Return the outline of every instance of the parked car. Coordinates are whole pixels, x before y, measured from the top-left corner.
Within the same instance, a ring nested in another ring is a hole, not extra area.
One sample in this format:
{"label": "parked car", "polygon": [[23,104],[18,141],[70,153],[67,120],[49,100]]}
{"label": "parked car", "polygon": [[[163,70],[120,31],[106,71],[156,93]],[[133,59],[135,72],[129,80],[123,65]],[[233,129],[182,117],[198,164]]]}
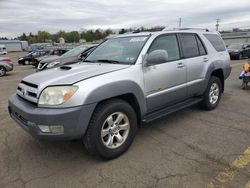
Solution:
{"label": "parked car", "polygon": [[0,45],[0,55],[6,55],[8,53],[6,49],[5,45]]}
{"label": "parked car", "polygon": [[228,78],[231,71],[229,54],[221,37],[217,32],[210,32],[206,30],[195,30],[187,29],[181,30],[166,31],[147,33],[139,33],[116,36],[103,42],[92,52],[87,57],[83,63],[67,65],[33,74],[26,77],[18,85],[16,93],[9,98],[9,112],[11,116],[23,129],[36,138],[53,140],[82,139],[88,151],[93,154],[109,159],[117,157],[127,150],[133,141],[138,126],[142,123],[147,123],[179,110],[198,103],[206,110],[212,110],[217,107],[224,91],[224,80]]}
{"label": "parked car", "polygon": [[13,70],[13,63],[11,59],[7,57],[0,57],[0,77],[4,76],[6,73],[7,72],[9,72]]}
{"label": "parked car", "polygon": [[39,62],[45,59],[52,58],[57,58],[67,52],[69,50],[63,49],[54,49],[56,50],[52,50],[48,52],[48,53],[43,56],[38,57],[33,59],[32,64],[33,66],[38,67]]}
{"label": "parked car", "polygon": [[30,65],[31,63],[32,62],[33,62],[35,58],[45,55],[47,52],[43,50],[41,51],[42,50],[38,51],[31,52],[24,56],[19,58],[18,60],[18,64],[25,65]]}
{"label": "parked car", "polygon": [[63,65],[76,63],[80,61],[90,53],[96,46],[97,45],[81,45],[83,46],[79,46],[67,52],[60,57],[49,57],[43,60],[38,64],[37,71],[41,71],[47,69],[52,68]]}
{"label": "parked car", "polygon": [[231,59],[237,59],[239,60],[246,57],[250,57],[250,44],[232,44],[227,47],[227,48]]}

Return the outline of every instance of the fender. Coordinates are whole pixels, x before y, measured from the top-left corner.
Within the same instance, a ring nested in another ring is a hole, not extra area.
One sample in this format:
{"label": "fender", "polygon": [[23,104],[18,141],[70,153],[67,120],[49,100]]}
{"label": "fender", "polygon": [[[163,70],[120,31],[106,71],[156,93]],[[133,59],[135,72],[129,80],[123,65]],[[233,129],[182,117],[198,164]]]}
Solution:
{"label": "fender", "polygon": [[88,104],[94,103],[98,103],[99,102],[107,99],[112,98],[126,94],[133,94],[135,97],[138,103],[140,110],[141,115],[147,114],[146,113],[147,110],[146,105],[146,100],[143,92],[140,86],[136,83],[130,80],[121,80],[123,81],[118,81],[106,84],[93,90],[93,91],[89,93],[85,100]]}
{"label": "fender", "polygon": [[[201,90],[202,94],[201,92],[202,95],[205,91],[208,85],[208,83],[212,74],[215,70],[221,69],[221,65],[223,62],[218,60],[213,62],[212,62],[208,68],[206,73],[204,82],[203,86]],[[224,74],[223,77],[224,79]]]}

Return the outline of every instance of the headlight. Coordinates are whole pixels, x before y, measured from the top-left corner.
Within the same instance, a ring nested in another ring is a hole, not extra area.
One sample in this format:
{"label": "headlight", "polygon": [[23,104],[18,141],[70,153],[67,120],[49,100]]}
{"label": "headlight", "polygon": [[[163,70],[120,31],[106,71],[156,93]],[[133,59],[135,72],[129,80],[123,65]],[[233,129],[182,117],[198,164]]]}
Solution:
{"label": "headlight", "polygon": [[42,91],[42,92],[39,98],[38,103],[38,104],[42,106],[44,105],[53,106],[62,104],[71,98],[77,90],[79,88],[76,86],[54,86],[52,87],[48,87]]}
{"label": "headlight", "polygon": [[23,58],[19,58],[19,60],[23,60]]}
{"label": "headlight", "polygon": [[47,68],[49,68],[53,67],[61,62],[51,62],[53,63],[49,63],[47,66]]}

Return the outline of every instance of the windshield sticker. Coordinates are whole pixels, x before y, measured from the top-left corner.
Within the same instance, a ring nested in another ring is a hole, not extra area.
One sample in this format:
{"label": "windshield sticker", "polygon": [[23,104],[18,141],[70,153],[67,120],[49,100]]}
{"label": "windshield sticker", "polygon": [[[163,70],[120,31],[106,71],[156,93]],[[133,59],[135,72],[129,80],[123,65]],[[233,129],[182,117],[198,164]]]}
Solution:
{"label": "windshield sticker", "polygon": [[146,40],[148,38],[146,37],[134,37],[136,38],[132,38],[131,37],[130,42],[141,42]]}

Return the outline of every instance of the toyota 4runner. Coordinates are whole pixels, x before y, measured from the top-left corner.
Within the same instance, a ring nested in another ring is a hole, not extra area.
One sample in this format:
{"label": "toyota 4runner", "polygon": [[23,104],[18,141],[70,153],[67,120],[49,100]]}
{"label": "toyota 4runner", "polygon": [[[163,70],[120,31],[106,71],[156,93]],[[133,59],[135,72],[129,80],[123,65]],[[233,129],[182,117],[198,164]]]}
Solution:
{"label": "toyota 4runner", "polygon": [[199,29],[186,29],[184,30],[164,30],[159,32],[126,34],[117,36],[104,41],[91,53],[87,57],[84,62],[71,65],[66,65],[49,70],[33,74],[24,78],[17,87],[16,94],[9,97],[9,112],[11,117],[25,130],[33,136],[39,139],[59,140],[83,139],[84,144],[89,152],[107,159],[111,159],[119,156],[129,148],[135,136],[137,128],[142,122],[146,123],[176,111],[198,103],[206,110],[212,110],[217,107],[224,89],[224,81],[231,73],[230,58],[223,41],[218,33]]}

